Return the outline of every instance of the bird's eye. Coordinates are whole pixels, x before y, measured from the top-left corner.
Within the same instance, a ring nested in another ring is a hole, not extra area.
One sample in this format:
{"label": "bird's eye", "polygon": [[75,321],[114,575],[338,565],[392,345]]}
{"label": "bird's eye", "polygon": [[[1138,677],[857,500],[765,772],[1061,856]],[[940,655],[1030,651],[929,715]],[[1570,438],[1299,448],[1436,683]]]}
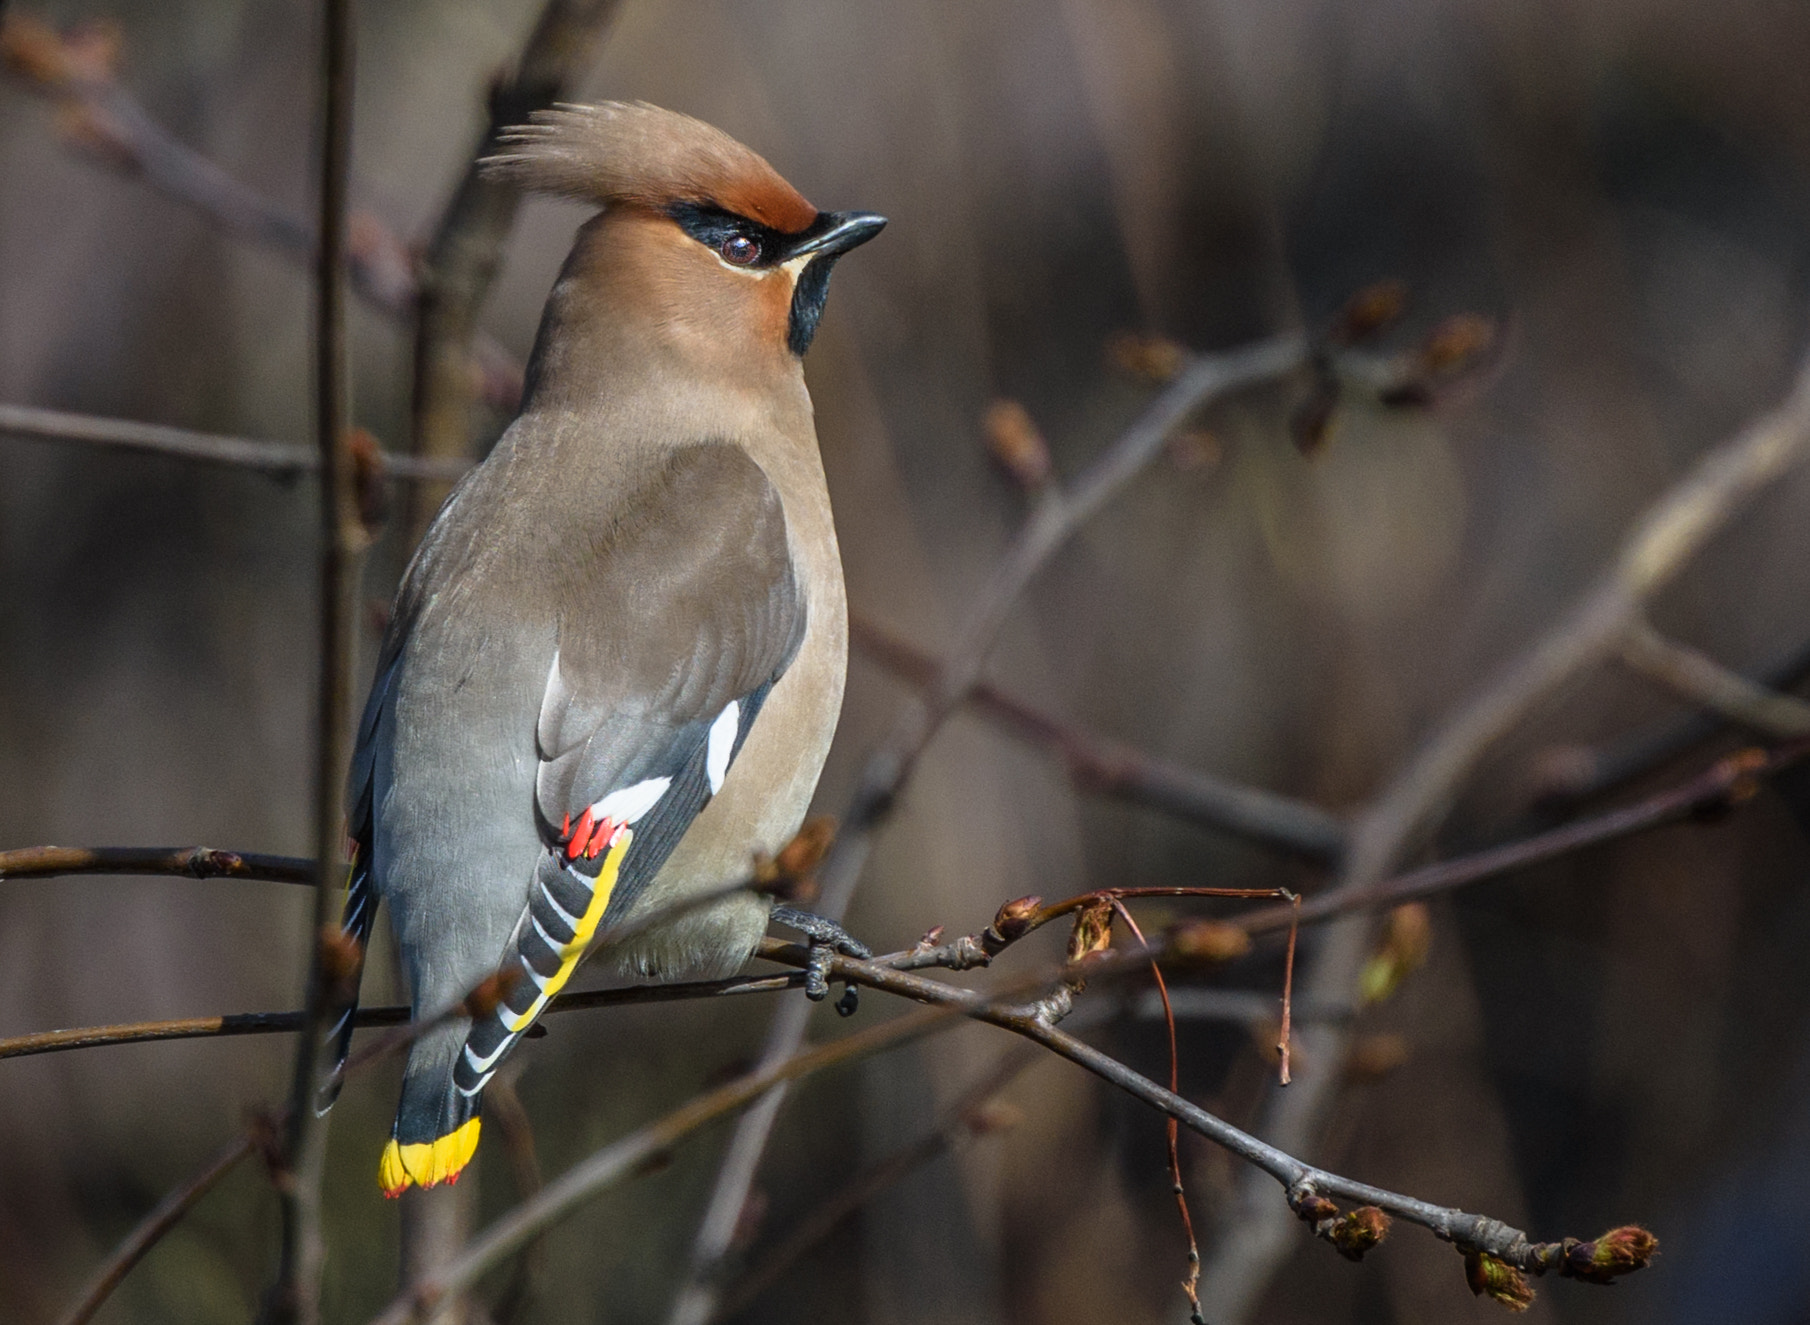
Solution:
{"label": "bird's eye", "polygon": [[720,246],[719,251],[724,260],[736,266],[747,266],[755,262],[760,256],[760,247],[758,243],[745,235],[735,234],[724,240]]}

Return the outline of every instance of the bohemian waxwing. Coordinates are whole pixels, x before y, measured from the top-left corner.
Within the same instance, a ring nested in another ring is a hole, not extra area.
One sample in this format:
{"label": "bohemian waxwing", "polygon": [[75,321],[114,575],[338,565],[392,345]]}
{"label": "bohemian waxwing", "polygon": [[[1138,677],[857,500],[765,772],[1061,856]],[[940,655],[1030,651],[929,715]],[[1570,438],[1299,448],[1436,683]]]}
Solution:
{"label": "bohemian waxwing", "polygon": [[[747,877],[757,853],[776,853],[800,827],[838,720],[846,666],[845,591],[802,361],[818,324],[833,263],[886,224],[871,213],[820,213],[755,153],[708,124],[642,103],[554,109],[508,135],[491,168],[518,185],[602,206],[580,232],[543,312],[518,419],[439,510],[400,586],[360,728],[347,797],[354,850],[343,925],[363,944],[379,899],[387,902],[417,1017],[443,1009],[499,968],[520,974],[492,1015],[443,1021],[413,1044],[379,1181],[388,1194],[455,1179],[476,1150],[482,1088],[603,929]],[[748,960],[770,917],[767,900],[738,892],[660,922],[610,954],[619,971],[658,977],[727,975]],[[351,1028],[349,1012],[327,1050],[343,1059]]]}

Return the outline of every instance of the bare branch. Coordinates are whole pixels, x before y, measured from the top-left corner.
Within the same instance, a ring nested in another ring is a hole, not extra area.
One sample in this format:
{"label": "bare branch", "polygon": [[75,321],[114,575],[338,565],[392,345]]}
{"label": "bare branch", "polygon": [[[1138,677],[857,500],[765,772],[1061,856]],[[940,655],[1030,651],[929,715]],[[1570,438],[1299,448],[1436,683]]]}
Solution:
{"label": "bare branch", "polygon": [[313,885],[315,873],[314,862],[309,859],[227,851],[203,846],[184,848],[147,847],[81,848],[38,846],[0,852],[0,880],[78,875],[132,874],[137,875],[177,875],[200,879],[219,877]]}
{"label": "bare branch", "polygon": [[350,756],[351,694],[359,562],[367,538],[358,511],[348,428],[349,380],[345,326],[346,207],[351,148],[354,41],[353,0],[322,0],[322,120],[319,177],[319,242],[316,258],[315,412],[321,467],[320,631],[314,790],[314,853],[316,868],[305,1013],[299,1036],[277,1187],[283,1218],[282,1254],[276,1283],[265,1300],[264,1318],[287,1325],[317,1325],[325,1250],[321,1221],[321,1184],[325,1157],[326,1119],[313,1107],[320,1085],[319,1041],[344,993],[333,968],[345,837],[343,787]]}
{"label": "bare branch", "polygon": [[[1344,846],[1345,827],[1339,817],[1314,805],[1175,764],[1096,735],[1046,713],[984,679],[971,688],[965,702],[1008,732],[1057,754],[1082,788],[1146,807],[1198,825],[1227,832],[1252,842],[1322,862],[1335,861]],[[910,642],[855,614],[850,619],[851,640],[868,657],[920,687],[930,687],[942,673],[942,664]]]}
{"label": "bare branch", "polygon": [[138,1224],[91,1279],[80,1300],[60,1319],[60,1325],[86,1325],[124,1278],[163,1236],[185,1217],[187,1212],[257,1147],[249,1132],[233,1142],[205,1169],[167,1195]]}
{"label": "bare branch", "polygon": [[[411,450],[419,458],[445,463],[468,459],[471,443],[470,406],[474,388],[471,360],[477,313],[498,269],[501,250],[518,210],[518,191],[482,172],[479,163],[496,149],[501,132],[562,99],[594,62],[604,34],[619,7],[620,0],[547,0],[511,74],[492,89],[488,124],[424,254],[416,308]],[[417,542],[443,494],[429,490],[411,493],[405,531],[408,547]]]}
{"label": "bare branch", "polygon": [[[0,433],[46,440],[78,442],[259,471],[280,479],[320,472],[321,459],[317,446],[233,437],[135,421],[110,419],[25,406],[0,404]],[[441,459],[377,452],[378,476],[400,482],[451,482],[471,467],[469,459]]]}
{"label": "bare branch", "polygon": [[[1685,477],[1649,508],[1626,538],[1616,559],[1562,618],[1500,676],[1440,726],[1354,822],[1350,849],[1337,891],[1354,897],[1373,889],[1443,813],[1479,760],[1528,713],[1572,677],[1612,656],[1648,601],[1668,583],[1742,504],[1797,463],[1810,442],[1810,365],[1807,360],[1784,404],[1710,451]],[[1248,1178],[1241,1186],[1240,1202],[1205,1273],[1209,1317],[1224,1325],[1244,1322],[1288,1248],[1287,1223]],[[1271,1101],[1262,1130],[1286,1147],[1303,1150],[1320,1134],[1337,1087],[1349,1033],[1339,1026],[1321,1025],[1304,1034],[1306,1053],[1323,1067]],[[1321,941],[1303,990],[1308,1001],[1325,1005],[1350,996],[1370,943],[1371,923],[1360,914],[1337,921]]]}
{"label": "bare branch", "polygon": [[[780,1080],[795,1080],[908,1043],[947,1026],[955,1016],[973,1018],[1017,1033],[1084,1067],[1260,1169],[1283,1187],[1290,1208],[1316,1197],[1341,1197],[1362,1202],[1423,1226],[1467,1252],[1483,1253],[1532,1273],[1563,1271],[1576,1240],[1536,1245],[1520,1231],[1492,1219],[1369,1186],[1310,1165],[1238,1129],[1053,1026],[1016,1002],[1028,991],[1050,983],[1047,974],[984,995],[872,962],[836,957],[831,964],[831,977],[886,991],[930,1006],[751,1072],[686,1104],[585,1159],[482,1232],[458,1259],[389,1305],[377,1325],[395,1325],[422,1318],[449,1294],[463,1290],[495,1264],[575,1208],[640,1171],[684,1137],[718,1117],[753,1102]],[[1093,955],[1083,966],[1089,981],[1142,968],[1142,963],[1168,955],[1165,943]],[[801,966],[813,960],[805,948],[768,941],[760,948],[763,956]],[[1065,968],[1063,979],[1074,979],[1076,968]]]}
{"label": "bare branch", "polygon": [[[1802,762],[1810,752],[1810,740],[1799,740],[1771,751],[1745,750],[1718,761],[1689,780],[1631,804],[1560,828],[1401,874],[1363,889],[1342,886],[1303,901],[1300,923],[1315,923],[1362,910],[1381,910],[1529,868],[1592,847],[1655,828],[1726,810],[1749,800],[1761,782]],[[1235,922],[1253,934],[1286,928],[1293,908],[1278,905]]]}
{"label": "bare branch", "polygon": [[[300,265],[314,261],[317,233],[312,221],[256,191],[192,149],[155,121],[117,81],[115,44],[92,28],[65,35],[38,19],[19,14],[0,15],[0,64],[59,107],[64,139],[90,157],[142,180],[161,195],[197,210],[234,237],[275,249]],[[398,319],[413,316],[417,284],[408,247],[377,218],[361,211],[350,218],[348,269],[353,290],[371,306]],[[478,335],[468,369],[480,379],[484,398],[498,409],[512,409],[520,396],[523,369],[511,353],[492,338]]]}
{"label": "bare branch", "polygon": [[1810,702],[1773,691],[1728,670],[1704,654],[1663,637],[1643,616],[1631,622],[1620,646],[1620,659],[1626,666],[1684,700],[1719,715],[1732,723],[1772,738],[1794,738],[1810,734]]}
{"label": "bare branch", "polygon": [[962,1138],[994,1131],[1000,1122],[983,1107],[1037,1058],[1033,1049],[1023,1048],[1005,1055],[941,1114],[927,1133],[853,1176],[838,1192],[812,1204],[809,1212],[776,1246],[754,1257],[758,1267],[721,1302],[711,1322],[731,1320],[782,1277],[785,1271],[839,1228],[847,1218],[920,1168],[949,1152]]}
{"label": "bare branch", "polygon": [[[247,1013],[47,1031],[0,1039],[0,1060],[82,1048],[164,1040],[292,1033],[301,1029],[304,1012],[287,1011]],[[550,1003],[542,1015],[607,1007],[686,1001],[751,993],[777,992],[802,986],[803,976],[781,975],[777,976],[739,976],[708,982],[681,982],[562,993]],[[354,1013],[354,1025],[361,1028],[407,1025],[411,1011],[404,1005],[382,1007],[362,1007]]]}

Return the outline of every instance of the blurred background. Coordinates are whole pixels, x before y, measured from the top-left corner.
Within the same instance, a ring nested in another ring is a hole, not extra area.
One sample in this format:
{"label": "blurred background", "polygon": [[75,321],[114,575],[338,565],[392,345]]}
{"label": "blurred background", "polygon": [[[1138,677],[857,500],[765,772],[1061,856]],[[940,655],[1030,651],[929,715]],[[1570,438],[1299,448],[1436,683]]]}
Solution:
{"label": "blurred background", "polygon": [[[1116,499],[1031,587],[991,662],[992,679],[1077,723],[1168,759],[1348,810],[1373,791],[1435,722],[1556,617],[1647,505],[1706,448],[1782,396],[1804,342],[1810,254],[1810,8],[1776,1],[902,0],[626,0],[580,97],[643,98],[711,120],[757,148],[819,206],[884,212],[887,234],[842,265],[808,369],[856,613],[939,651],[1028,507],[982,441],[988,404],[1020,400],[1072,476],[1135,416],[1154,388],[1112,367],[1108,340],[1129,330],[1208,350],[1327,320],[1362,285],[1395,277],[1413,297],[1389,344],[1411,346],[1451,312],[1480,312],[1501,329],[1494,370],[1428,409],[1351,404],[1310,457],[1287,434],[1298,387],[1243,397]],[[1560,1322],[1810,1322],[1810,1058],[1803,790],[1785,781],[1718,823],[1675,827],[1435,902],[1427,963],[1355,1027],[1364,1057],[1307,1157],[1363,1180],[1503,1218],[1548,1239],[1642,1221],[1664,1240],[1659,1262],[1610,1291],[1548,1279],[1527,1320]],[[297,854],[308,849],[315,608],[313,486],[0,435],[0,845],[182,843]],[[304,271],[80,153],[18,74],[0,76],[0,400],[293,441],[309,440],[309,289]],[[1002,1092],[1018,1123],[968,1139],[866,1207],[741,1311],[743,1321],[1183,1322],[1183,1254],[1157,1118],[1054,1059]],[[286,1086],[292,1047],[274,1036],[102,1049],[0,1062],[0,1322],[48,1320],[122,1234]],[[850,924],[879,949],[981,927],[1003,899],[1113,885],[1321,886],[1308,866],[1075,789],[1059,763],[964,715],[942,731],[878,843]],[[294,1006],[308,899],[283,885],[91,877],[10,883],[0,893],[0,1032]],[[280,0],[13,0],[5,16],[119,25],[121,84],[180,139],[289,208],[311,208],[314,7]],[[533,24],[537,0],[385,0],[360,6],[353,202],[411,242],[426,239],[484,124],[484,89]],[[549,1174],[677,1103],[755,1053],[773,1004],[752,1000],[574,1014],[526,1049],[518,1087]],[[910,1143],[1011,1045],[972,1027],[797,1090],[743,1223],[755,1256],[854,1172]],[[719,1126],[558,1229],[524,1321],[662,1322],[727,1132]],[[1810,644],[1810,474],[1779,483],[1657,605],[1662,628],[1753,675]],[[1409,1226],[1356,1266],[1296,1227],[1249,1320],[1377,1325],[1494,1319],[1449,1248]],[[102,1321],[245,1321],[271,1271],[278,1213],[262,1173],[243,1167],[126,1281]],[[1485,764],[1437,844],[1447,854],[1518,833],[1553,769],[1683,711],[1639,681],[1605,670],[1574,686]],[[371,1178],[394,1104],[394,1066],[353,1082],[333,1117],[328,1318],[364,1320],[395,1288],[396,1215]],[[481,326],[520,356],[583,209],[539,200],[524,207]],[[1183,1092],[1247,1125],[1273,1091],[1260,1028],[1184,1019]],[[355,420],[398,449],[408,437],[409,335],[392,319],[354,305]],[[860,654],[819,806],[833,814],[909,691]],[[1181,1150],[1209,1267],[1233,1209],[1234,1163],[1187,1135]],[[1127,1013],[1088,1034],[1151,1076],[1167,1072],[1160,1024]],[[487,1145],[475,1173],[486,1219],[516,1200],[505,1153]],[[1274,994],[1280,963],[1263,947],[1214,982]],[[382,605],[406,554],[395,531],[371,556],[365,592]],[[1737,742],[1728,735],[1653,771],[1662,787]],[[383,955],[366,975],[367,1004],[398,996]]]}

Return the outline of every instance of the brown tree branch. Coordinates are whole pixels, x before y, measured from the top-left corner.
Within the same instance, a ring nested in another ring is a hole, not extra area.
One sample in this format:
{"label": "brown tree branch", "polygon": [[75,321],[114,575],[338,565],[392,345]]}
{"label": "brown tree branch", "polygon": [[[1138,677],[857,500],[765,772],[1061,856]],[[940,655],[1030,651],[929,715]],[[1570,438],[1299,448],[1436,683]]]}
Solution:
{"label": "brown tree branch", "polygon": [[[1324,863],[1336,860],[1345,842],[1345,826],[1339,817],[1317,806],[1182,766],[1097,735],[1050,715],[983,679],[969,690],[965,703],[1003,729],[1058,756],[1080,787],[1272,848]],[[943,667],[931,654],[856,613],[850,619],[851,640],[861,652],[890,671],[922,688],[934,685]]]}
{"label": "brown tree branch", "polygon": [[[304,1013],[300,1011],[241,1013],[36,1032],[0,1040],[0,1060],[84,1048],[165,1040],[291,1033],[301,1029]],[[543,1015],[600,1008],[683,1001],[755,993],[778,992],[803,986],[802,976],[780,975],[776,976],[737,976],[715,981],[669,983],[563,993],[550,1002]],[[380,1007],[362,1007],[354,1013],[354,1025],[360,1028],[406,1025],[411,1011],[404,1005]]]}
{"label": "brown tree branch", "polygon": [[[388,1325],[421,1319],[449,1294],[463,1290],[494,1265],[580,1205],[635,1174],[696,1129],[759,1098],[778,1080],[795,1080],[905,1044],[950,1025],[956,1016],[972,1018],[1019,1034],[1090,1071],[1245,1160],[1284,1187],[1288,1207],[1317,1214],[1315,1229],[1332,1242],[1335,1221],[1311,1203],[1343,1197],[1423,1226],[1467,1253],[1488,1255],[1518,1269],[1540,1274],[1550,1270],[1591,1277],[1570,1263],[1576,1240],[1535,1244],[1522,1232],[1496,1220],[1373,1187],[1312,1166],[1246,1133],[1057,1028],[1018,1001],[1027,992],[1050,983],[1047,975],[987,993],[978,993],[876,963],[838,957],[831,963],[831,976],[928,1004],[925,1008],[755,1070],[684,1105],[583,1160],[481,1233],[457,1260],[392,1303],[376,1321]],[[1169,955],[1167,942],[1096,955],[1078,967],[1065,968],[1062,980],[1071,981],[1083,970],[1089,981],[1141,969],[1144,962]],[[762,955],[802,966],[813,960],[805,948],[767,943]]]}
{"label": "brown tree branch", "polygon": [[[1624,541],[1618,556],[1562,617],[1502,674],[1437,728],[1353,823],[1351,845],[1337,889],[1355,897],[1375,887],[1442,814],[1484,754],[1531,710],[1579,672],[1612,657],[1650,599],[1665,587],[1739,507],[1801,459],[1810,442],[1810,361],[1805,361],[1785,403],[1707,453],[1687,475],[1649,507]],[[1289,1247],[1287,1220],[1248,1175],[1204,1276],[1207,1316],[1219,1325],[1244,1325]],[[1270,1100],[1261,1130],[1288,1149],[1305,1150],[1320,1135],[1333,1100],[1349,1040],[1349,1028],[1327,1023],[1304,1032],[1304,1054],[1320,1068]],[[1371,925],[1361,912],[1337,921],[1322,938],[1302,990],[1307,1001],[1325,1005],[1350,997],[1371,942]]]}
{"label": "brown tree branch", "polygon": [[[25,406],[0,404],[0,433],[46,440],[81,442],[114,449],[156,454],[206,463],[252,469],[283,479],[320,472],[321,457],[317,446],[225,436],[160,425],[91,416]],[[471,467],[469,459],[440,459],[376,451],[376,476],[397,482],[438,483],[454,481]]]}
{"label": "brown tree branch", "polygon": [[1664,637],[1642,616],[1632,623],[1621,643],[1619,657],[1625,666],[1678,697],[1722,717],[1729,722],[1771,738],[1794,738],[1810,734],[1810,702],[1771,690],[1721,666],[1706,655]]}
{"label": "brown tree branch", "polygon": [[184,848],[142,847],[75,848],[55,846],[38,846],[0,852],[0,881],[70,875],[132,874],[137,875],[176,875],[199,879],[219,877],[310,885],[314,883],[314,862],[304,858],[233,852],[202,846]]}
{"label": "brown tree branch", "polygon": [[345,320],[347,201],[351,148],[354,44],[353,0],[322,0],[321,105],[318,248],[316,254],[315,412],[321,467],[319,590],[319,659],[314,780],[314,857],[316,862],[305,1011],[299,1035],[277,1181],[283,1227],[282,1252],[277,1279],[264,1304],[264,1319],[284,1325],[316,1325],[320,1317],[320,1287],[326,1252],[321,1215],[321,1184],[325,1163],[326,1118],[314,1107],[321,1083],[320,1040],[340,1001],[348,1001],[345,964],[362,961],[362,953],[340,953],[337,908],[345,852],[344,780],[350,759],[355,625],[359,566],[366,535],[358,509],[348,426],[349,382]]}

